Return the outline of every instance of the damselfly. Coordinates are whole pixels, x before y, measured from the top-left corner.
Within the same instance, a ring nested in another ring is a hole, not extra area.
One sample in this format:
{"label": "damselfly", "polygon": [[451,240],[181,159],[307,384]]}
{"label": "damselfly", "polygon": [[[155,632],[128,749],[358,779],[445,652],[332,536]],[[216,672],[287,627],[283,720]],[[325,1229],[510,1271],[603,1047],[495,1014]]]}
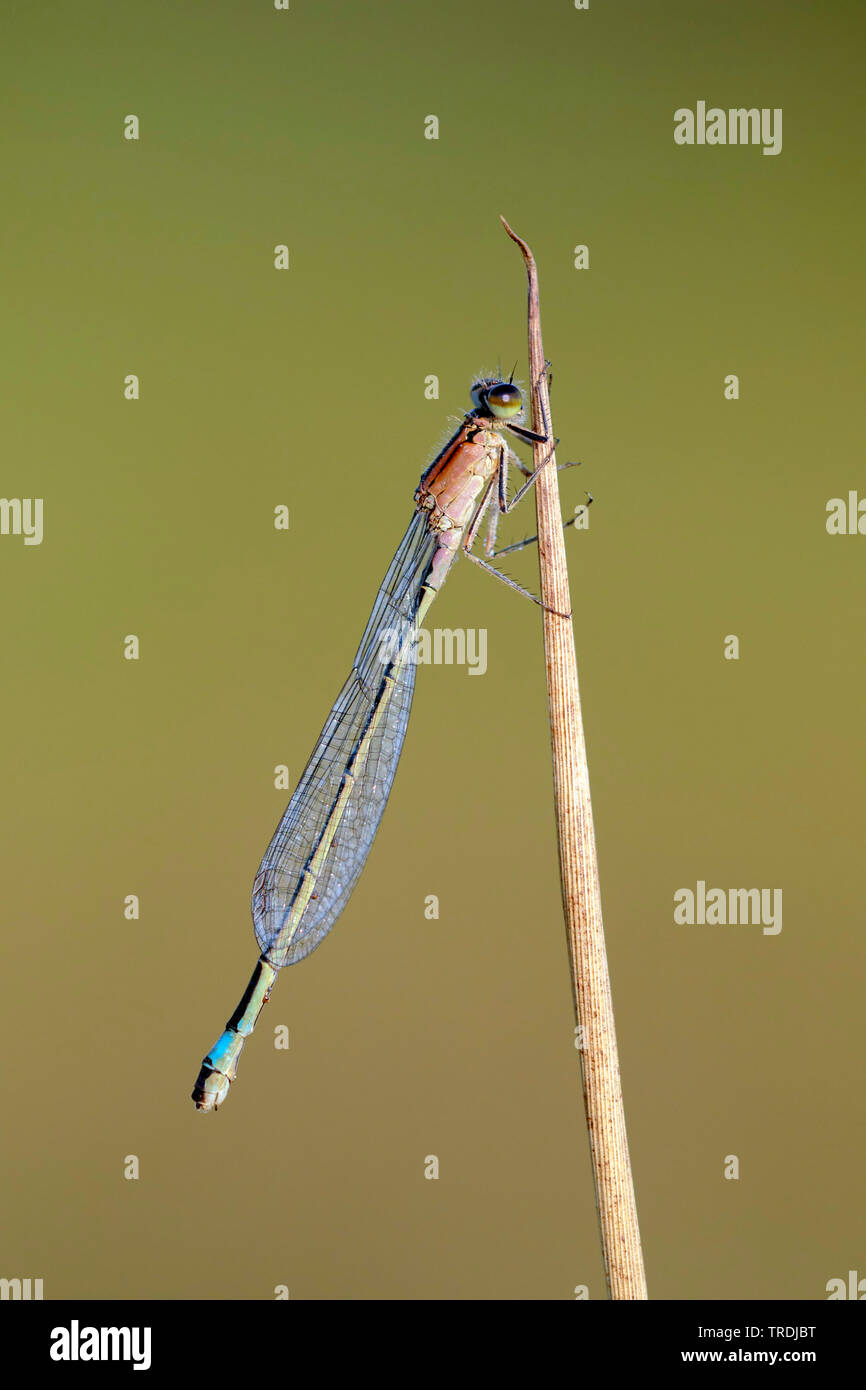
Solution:
{"label": "damselfly", "polygon": [[[471,386],[473,407],[423,475],[415,495],[415,512],[382,583],[347,681],[341,691],[263,859],[253,885],[252,910],[260,957],[237,1009],[204,1060],[191,1097],[200,1111],[217,1110],[227,1096],[245,1039],[251,1034],[280,970],[310,954],[330,930],[346,904],[368,856],[391,789],[406,731],[415,684],[413,648],[421,622],[460,552],[536,603],[541,602],[489,562],[536,540],[532,538],[495,550],[497,519],[517,505],[552,455],[552,448],[535,471],[528,469],[506,444],[504,429],[526,441],[547,444],[547,436],[522,427],[523,397],[512,379],[482,378]],[[509,459],[528,479],[509,501],[507,493]],[[471,551],[487,511],[490,515],[483,559]]]}

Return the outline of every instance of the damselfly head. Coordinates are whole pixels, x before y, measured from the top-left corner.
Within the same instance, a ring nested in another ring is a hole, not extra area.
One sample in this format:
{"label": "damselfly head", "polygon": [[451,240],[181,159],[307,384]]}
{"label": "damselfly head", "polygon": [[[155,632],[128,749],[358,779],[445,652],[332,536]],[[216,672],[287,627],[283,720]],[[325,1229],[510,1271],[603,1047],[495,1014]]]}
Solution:
{"label": "damselfly head", "polygon": [[471,389],[471,397],[478,411],[497,419],[513,420],[523,412],[523,401],[521,391],[511,380],[505,381],[495,378],[476,380]]}

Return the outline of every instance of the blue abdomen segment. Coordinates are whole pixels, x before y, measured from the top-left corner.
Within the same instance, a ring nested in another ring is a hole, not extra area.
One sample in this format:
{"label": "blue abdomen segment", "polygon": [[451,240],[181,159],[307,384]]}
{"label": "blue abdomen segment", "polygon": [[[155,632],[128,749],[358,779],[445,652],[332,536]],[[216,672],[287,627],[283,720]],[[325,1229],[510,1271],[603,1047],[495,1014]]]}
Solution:
{"label": "blue abdomen segment", "polygon": [[197,1110],[208,1112],[218,1110],[227,1096],[231,1083],[236,1077],[239,1057],[247,1037],[252,1033],[276,979],[277,972],[269,962],[260,958],[241,999],[225,1030],[203,1060],[201,1069],[192,1094]]}

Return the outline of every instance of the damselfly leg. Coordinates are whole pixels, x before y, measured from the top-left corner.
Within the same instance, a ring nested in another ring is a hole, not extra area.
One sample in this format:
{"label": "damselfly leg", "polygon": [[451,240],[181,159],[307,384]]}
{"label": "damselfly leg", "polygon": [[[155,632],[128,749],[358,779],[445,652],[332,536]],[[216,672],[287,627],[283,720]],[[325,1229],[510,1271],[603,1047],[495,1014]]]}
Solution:
{"label": "damselfly leg", "polygon": [[[490,559],[519,551],[528,546],[537,543],[538,535],[534,535],[495,551],[491,554],[487,552]],[[568,521],[563,523],[563,530],[578,523],[593,501],[592,495],[586,492],[587,501],[576,509],[576,515]],[[572,465],[562,465],[563,467]]]}
{"label": "damselfly leg", "polygon": [[490,573],[510,588],[539,606],[545,611],[554,613],[562,617],[570,617],[571,613],[565,614],[549,608],[536,596],[480,557],[472,553],[471,547],[476,537],[483,517],[493,499],[492,489],[494,484],[491,482],[484,499],[479,507],[471,527],[461,542],[461,549],[466,558]]}
{"label": "damselfly leg", "polygon": [[[471,552],[486,512],[491,511],[485,543],[485,551],[489,558],[529,544],[528,540],[498,552],[494,549],[499,516],[510,512],[517,502],[536,481],[542,469],[552,458],[555,444],[538,469],[529,471],[528,481],[511,501],[507,501],[507,468],[506,455],[511,452],[503,442],[499,468],[485,490],[472,521],[461,542],[461,548],[468,559],[493,575],[513,590],[532,601],[545,611],[567,618],[572,615],[548,607],[543,601],[484,559]],[[494,487],[498,489],[494,499]]]}

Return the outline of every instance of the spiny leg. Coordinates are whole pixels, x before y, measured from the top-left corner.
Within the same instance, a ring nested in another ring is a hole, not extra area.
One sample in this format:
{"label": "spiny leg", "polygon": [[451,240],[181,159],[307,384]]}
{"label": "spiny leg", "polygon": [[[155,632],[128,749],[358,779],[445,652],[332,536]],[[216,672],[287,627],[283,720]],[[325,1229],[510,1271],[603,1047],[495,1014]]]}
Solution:
{"label": "spiny leg", "polygon": [[[498,476],[494,474],[481,498],[465,535],[461,541],[461,548],[468,559],[488,570],[509,586],[542,606],[541,600],[537,598],[508,577],[483,561],[472,553],[471,548],[475,542],[484,516],[491,504],[493,497],[493,489]],[[500,456],[500,469],[502,465],[502,456]],[[492,515],[498,515],[495,508]]]}
{"label": "spiny leg", "polygon": [[523,441],[530,443],[548,443],[548,435],[539,433],[508,421],[503,421],[504,426],[512,433]]}
{"label": "spiny leg", "polygon": [[499,462],[495,479],[491,481],[491,489],[495,480],[497,487],[497,506],[492,510],[484,545],[485,554],[489,560],[495,552],[495,547],[499,517],[506,510],[507,499],[508,459],[509,455],[515,460],[519,467],[524,467],[518,456],[510,449],[504,440],[500,440]]}
{"label": "spiny leg", "polygon": [[533,470],[523,463],[517,454],[506,445],[506,453],[510,459],[514,462],[525,477],[531,477]]}
{"label": "spiny leg", "polygon": [[[542,414],[542,422],[545,435],[549,438],[551,432],[550,427],[550,423],[547,417],[543,401],[539,392],[540,382],[551,367],[551,362],[546,358],[538,375],[535,386],[535,397],[538,401],[539,408]],[[548,393],[552,380],[552,372],[548,380]]]}
{"label": "spiny leg", "polygon": [[[564,614],[545,605],[542,600],[520,585],[480,557],[473,554],[471,548],[477,537],[484,516],[492,501],[495,476],[490,482],[481,500],[471,523],[461,542],[461,547],[467,558],[493,575],[509,587],[541,607],[544,611],[552,612],[561,617],[570,617],[571,613]],[[498,519],[497,509],[492,514]]]}
{"label": "spiny leg", "polygon": [[[489,555],[490,559],[519,551],[529,545],[537,543],[538,538],[536,534],[518,542],[509,545]],[[592,495],[587,493],[587,502],[581,505],[576,515],[568,521],[563,523],[563,530],[576,524],[580,519],[581,515],[593,501]]]}
{"label": "spiny leg", "polygon": [[495,544],[499,517],[508,513],[510,507],[508,501],[508,471],[509,459],[513,461],[527,478],[531,478],[533,473],[503,439],[501,444],[497,474],[497,508],[491,515],[484,549],[488,560],[495,552]]}
{"label": "spiny leg", "polygon": [[[531,478],[535,470],[528,467],[510,446],[505,443],[505,450],[509,460],[514,463],[527,478]],[[573,466],[579,466],[581,461],[569,461],[562,463],[557,463],[556,468],[558,472]]]}
{"label": "spiny leg", "polygon": [[489,482],[481,499],[466,534],[461,543],[464,550],[471,547],[474,543],[481,525],[484,516],[491,504],[495,477]]}
{"label": "spiny leg", "polygon": [[[553,457],[558,440],[554,440],[551,448],[536,469],[532,471],[527,480],[510,501],[502,510],[507,514],[514,508],[533,485],[542,471],[549,463]],[[564,463],[561,467],[580,466],[578,461]],[[559,472],[560,465],[557,469]]]}
{"label": "spiny leg", "polygon": [[484,552],[487,557],[491,558],[495,552],[495,548],[500,510],[499,506],[491,506],[489,519],[484,544]]}
{"label": "spiny leg", "polygon": [[[543,461],[538,470],[529,470],[519,457],[503,439],[498,470],[498,509],[491,514],[484,548],[486,557],[491,560],[498,554],[521,548],[530,541],[521,542],[498,552],[494,549],[500,515],[508,514],[536,480],[539,470],[550,460],[550,455]],[[528,480],[511,501],[507,500],[508,459],[516,463]],[[570,461],[556,465],[557,471],[574,466],[580,466],[580,461]],[[489,498],[485,493],[485,502],[489,506]]]}
{"label": "spiny leg", "polygon": [[463,543],[463,551],[467,558],[490,573],[516,592],[529,599],[545,611],[567,619],[572,616],[571,611],[564,613],[548,607],[542,600],[520,585],[480,557],[471,553]]}

